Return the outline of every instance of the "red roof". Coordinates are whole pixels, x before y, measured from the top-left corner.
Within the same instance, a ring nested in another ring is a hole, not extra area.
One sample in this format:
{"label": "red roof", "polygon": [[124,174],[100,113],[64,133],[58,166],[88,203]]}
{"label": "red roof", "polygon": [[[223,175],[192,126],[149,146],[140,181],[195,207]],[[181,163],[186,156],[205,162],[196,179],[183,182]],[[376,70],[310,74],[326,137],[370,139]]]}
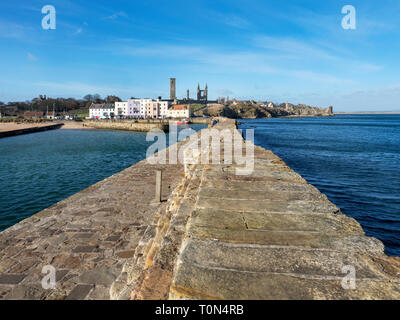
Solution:
{"label": "red roof", "polygon": [[174,105],[173,108],[173,110],[184,110],[188,109],[188,106],[186,105]]}

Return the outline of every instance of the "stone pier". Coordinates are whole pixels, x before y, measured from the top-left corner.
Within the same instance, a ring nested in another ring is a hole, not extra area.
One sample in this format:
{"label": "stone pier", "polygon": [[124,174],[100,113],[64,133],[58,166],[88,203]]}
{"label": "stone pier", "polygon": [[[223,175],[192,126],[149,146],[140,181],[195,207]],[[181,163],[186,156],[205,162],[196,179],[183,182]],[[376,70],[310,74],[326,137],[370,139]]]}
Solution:
{"label": "stone pier", "polygon": [[[236,164],[199,164],[152,165],[145,160],[35,215],[0,233],[0,298],[7,299],[400,299],[400,259],[386,256],[381,242],[374,238],[367,237],[359,224],[353,219],[342,214],[338,208],[270,151],[254,145],[254,170],[247,175],[236,175],[235,168],[243,166]],[[56,288],[46,290],[41,287],[42,267],[52,265],[56,270]],[[162,203],[154,203],[156,170],[162,170]],[[237,130],[234,120],[220,118],[214,127],[220,129]],[[184,153],[187,158],[200,159],[202,153],[189,149]],[[345,280],[355,274],[355,282]],[[185,141],[178,144],[178,149],[184,145]]]}
{"label": "stone pier", "polygon": [[[12,137],[15,136],[33,133],[45,131],[58,129],[62,127],[63,125],[62,123],[52,124],[44,123],[28,124],[0,123],[0,138]],[[6,128],[8,127],[12,128],[9,130]]]}
{"label": "stone pier", "polygon": [[[131,296],[132,299],[400,299],[400,259],[386,256],[383,244],[375,238],[367,237],[359,224],[353,219],[346,216],[322,194],[291,169],[278,157],[270,151],[254,146],[254,169],[249,175],[235,175],[236,164],[202,165],[190,165],[186,174],[188,189],[180,206],[171,216],[169,229],[163,233],[145,268],[138,278]],[[214,128],[236,130],[234,120],[220,119]]]}

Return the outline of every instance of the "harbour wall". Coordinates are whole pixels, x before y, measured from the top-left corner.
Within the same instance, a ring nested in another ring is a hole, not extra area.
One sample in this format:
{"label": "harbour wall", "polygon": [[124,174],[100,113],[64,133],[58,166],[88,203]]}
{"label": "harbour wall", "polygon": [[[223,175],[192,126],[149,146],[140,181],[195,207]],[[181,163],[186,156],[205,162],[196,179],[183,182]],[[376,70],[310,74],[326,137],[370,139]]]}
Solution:
{"label": "harbour wall", "polygon": [[58,129],[62,127],[63,124],[51,124],[53,125],[41,126],[35,126],[27,128],[20,129],[7,131],[0,131],[0,138],[10,137],[15,136],[32,133],[45,131]]}
{"label": "harbour wall", "polygon": [[85,121],[83,126],[98,129],[120,130],[142,132],[147,132],[154,129],[158,129],[165,132],[169,132],[169,126],[168,122],[155,121],[151,121],[147,122],[146,120],[138,122],[130,121],[117,121],[113,120],[111,121],[102,120],[98,121]]}

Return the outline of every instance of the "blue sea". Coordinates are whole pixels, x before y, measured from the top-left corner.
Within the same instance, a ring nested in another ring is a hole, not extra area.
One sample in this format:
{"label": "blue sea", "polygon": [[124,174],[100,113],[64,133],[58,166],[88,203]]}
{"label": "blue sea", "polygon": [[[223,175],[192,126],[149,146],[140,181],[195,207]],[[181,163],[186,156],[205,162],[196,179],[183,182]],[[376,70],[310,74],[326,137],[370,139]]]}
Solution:
{"label": "blue sea", "polygon": [[[102,130],[54,130],[0,139],[0,231],[5,229],[26,218],[82,190],[91,185],[127,168],[135,163],[145,159],[147,148],[154,142],[146,142],[146,134],[134,132]],[[204,128],[204,125],[191,125],[191,129],[198,130]],[[180,126],[178,130],[186,128],[188,126]]]}
{"label": "blue sea", "polygon": [[384,243],[386,254],[394,256],[400,256],[400,115],[340,115],[332,117],[296,118],[241,120],[240,129],[255,129],[255,144],[271,150],[285,161],[288,165],[321,191],[347,215],[354,218],[360,223],[367,235],[378,238]]}

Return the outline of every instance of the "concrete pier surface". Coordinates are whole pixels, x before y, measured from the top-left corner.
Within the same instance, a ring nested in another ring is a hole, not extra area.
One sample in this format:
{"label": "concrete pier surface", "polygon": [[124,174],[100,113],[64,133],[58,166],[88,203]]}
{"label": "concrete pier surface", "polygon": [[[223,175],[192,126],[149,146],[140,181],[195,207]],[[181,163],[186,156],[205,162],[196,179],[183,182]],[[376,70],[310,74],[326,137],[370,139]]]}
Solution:
{"label": "concrete pier surface", "polygon": [[[0,298],[7,299],[400,299],[400,259],[386,256],[382,242],[365,235],[360,225],[353,219],[342,214],[338,208],[270,151],[254,145],[254,170],[245,175],[237,175],[235,169],[244,165],[232,164],[151,164],[145,160],[35,215],[0,233]],[[56,288],[42,289],[42,267],[52,265],[56,271]],[[162,203],[154,202],[157,169],[162,171]],[[235,120],[220,118],[214,128],[236,132]],[[188,148],[184,155],[192,159],[198,159],[204,154]],[[178,144],[178,149],[184,145],[185,141]],[[169,157],[169,149],[163,151]]]}

